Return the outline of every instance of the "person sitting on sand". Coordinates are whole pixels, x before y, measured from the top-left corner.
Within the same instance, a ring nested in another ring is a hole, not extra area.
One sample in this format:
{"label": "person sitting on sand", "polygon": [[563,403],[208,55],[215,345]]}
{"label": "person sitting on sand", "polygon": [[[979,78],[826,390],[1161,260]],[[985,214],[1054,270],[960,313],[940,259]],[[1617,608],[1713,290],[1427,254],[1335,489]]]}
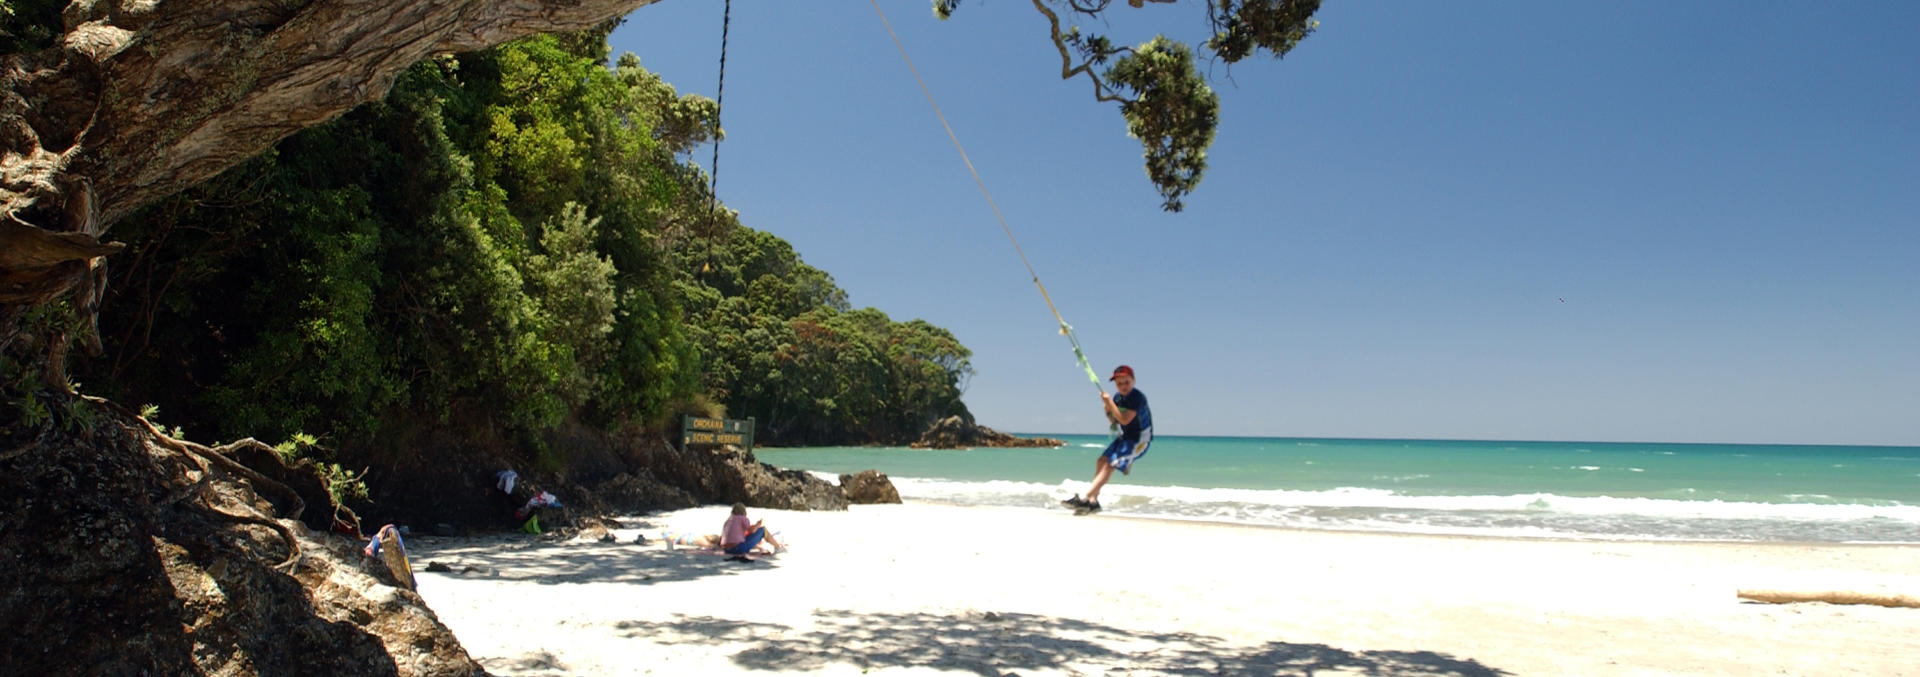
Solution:
{"label": "person sitting on sand", "polygon": [[731,515],[724,524],[720,544],[724,552],[731,555],[744,555],[758,551],[764,553],[776,553],[783,549],[764,526],[762,521],[749,522],[746,513],[746,507],[743,503],[735,502],[732,507]]}
{"label": "person sitting on sand", "polygon": [[1077,515],[1100,512],[1099,493],[1116,468],[1124,474],[1130,473],[1130,465],[1145,454],[1151,441],[1152,418],[1145,394],[1134,388],[1134,373],[1130,366],[1122,365],[1117,367],[1110,378],[1116,389],[1116,394],[1100,393],[1107,418],[1121,426],[1121,435],[1110,444],[1096,461],[1096,472],[1090,488],[1084,497],[1076,495],[1062,503],[1075,509]]}

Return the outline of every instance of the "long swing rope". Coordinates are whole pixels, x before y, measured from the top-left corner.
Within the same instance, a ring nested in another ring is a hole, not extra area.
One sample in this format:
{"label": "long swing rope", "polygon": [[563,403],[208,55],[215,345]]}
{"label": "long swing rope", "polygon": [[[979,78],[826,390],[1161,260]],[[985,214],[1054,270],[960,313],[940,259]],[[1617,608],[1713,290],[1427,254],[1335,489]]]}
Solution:
{"label": "long swing rope", "polygon": [[723,28],[720,49],[718,82],[716,88],[714,126],[716,131],[710,169],[710,195],[709,220],[713,219],[717,206],[717,198],[718,158],[721,139],[718,133],[720,116],[724,93],[724,75],[727,41],[730,24],[730,0],[726,0],[723,12]]}
{"label": "long swing rope", "polygon": [[1059,324],[1061,334],[1067,337],[1078,362],[1097,389],[1104,394],[1105,389],[1086,357],[1070,325],[1063,319],[1011,231],[1006,221],[931,94],[881,9],[875,0],[870,1],[893,42],[969,171],[982,194],[1026,269],[1048,308]]}

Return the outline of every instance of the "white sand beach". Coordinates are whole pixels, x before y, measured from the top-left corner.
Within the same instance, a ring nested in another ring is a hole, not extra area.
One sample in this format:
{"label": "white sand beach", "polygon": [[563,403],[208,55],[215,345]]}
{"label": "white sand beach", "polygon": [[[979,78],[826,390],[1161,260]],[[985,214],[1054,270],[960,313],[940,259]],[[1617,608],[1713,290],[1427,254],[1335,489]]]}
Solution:
{"label": "white sand beach", "polygon": [[1762,588],[1920,594],[1920,546],[1566,541],[1304,531],[1068,514],[1059,511],[910,504],[857,507],[841,514],[754,510],[791,548],[751,564],[662,546],[654,538],[664,529],[717,533],[728,509],[717,506],[625,520],[617,543],[543,541],[528,535],[412,539],[414,568],[436,561],[471,573],[421,573],[420,592],[475,658],[499,675],[1157,675],[1494,674],[1920,675],[1920,609],[1818,604],[1773,605],[1739,601],[1736,590]]}

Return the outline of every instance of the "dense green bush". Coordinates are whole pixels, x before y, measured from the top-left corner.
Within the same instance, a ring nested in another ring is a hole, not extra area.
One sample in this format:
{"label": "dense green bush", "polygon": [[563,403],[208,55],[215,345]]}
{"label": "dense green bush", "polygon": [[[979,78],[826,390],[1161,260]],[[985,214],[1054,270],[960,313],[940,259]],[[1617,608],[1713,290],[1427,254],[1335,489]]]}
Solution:
{"label": "dense green bush", "polygon": [[851,310],[828,274],[803,263],[785,240],[740,225],[731,210],[711,208],[702,170],[679,158],[717,136],[712,101],[679,94],[627,55],[609,69],[602,30],[526,39],[483,52],[438,58],[405,71],[386,98],[289,138],[249,162],[120,222],[114,234],[134,247],[117,258],[101,328],[108,352],[77,364],[76,377],[122,400],[160,403],[175,421],[205,437],[283,439],[305,430],[335,445],[373,445],[420,422],[478,414],[528,442],[563,420],[667,427],[675,412],[725,410],[763,421],[763,440],[847,443],[908,440],[934,418],[960,412],[968,353],[948,332],[922,322],[894,323],[876,309]]}

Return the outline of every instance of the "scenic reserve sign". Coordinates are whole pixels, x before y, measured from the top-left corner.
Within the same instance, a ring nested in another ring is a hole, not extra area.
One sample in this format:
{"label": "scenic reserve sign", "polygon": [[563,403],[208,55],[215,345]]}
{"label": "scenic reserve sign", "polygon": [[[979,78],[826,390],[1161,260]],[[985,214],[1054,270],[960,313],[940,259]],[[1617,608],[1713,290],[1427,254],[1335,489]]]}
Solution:
{"label": "scenic reserve sign", "polygon": [[684,416],[682,433],[683,450],[695,445],[737,445],[748,451],[752,450],[753,441],[754,421],[752,417],[745,419],[727,419]]}

